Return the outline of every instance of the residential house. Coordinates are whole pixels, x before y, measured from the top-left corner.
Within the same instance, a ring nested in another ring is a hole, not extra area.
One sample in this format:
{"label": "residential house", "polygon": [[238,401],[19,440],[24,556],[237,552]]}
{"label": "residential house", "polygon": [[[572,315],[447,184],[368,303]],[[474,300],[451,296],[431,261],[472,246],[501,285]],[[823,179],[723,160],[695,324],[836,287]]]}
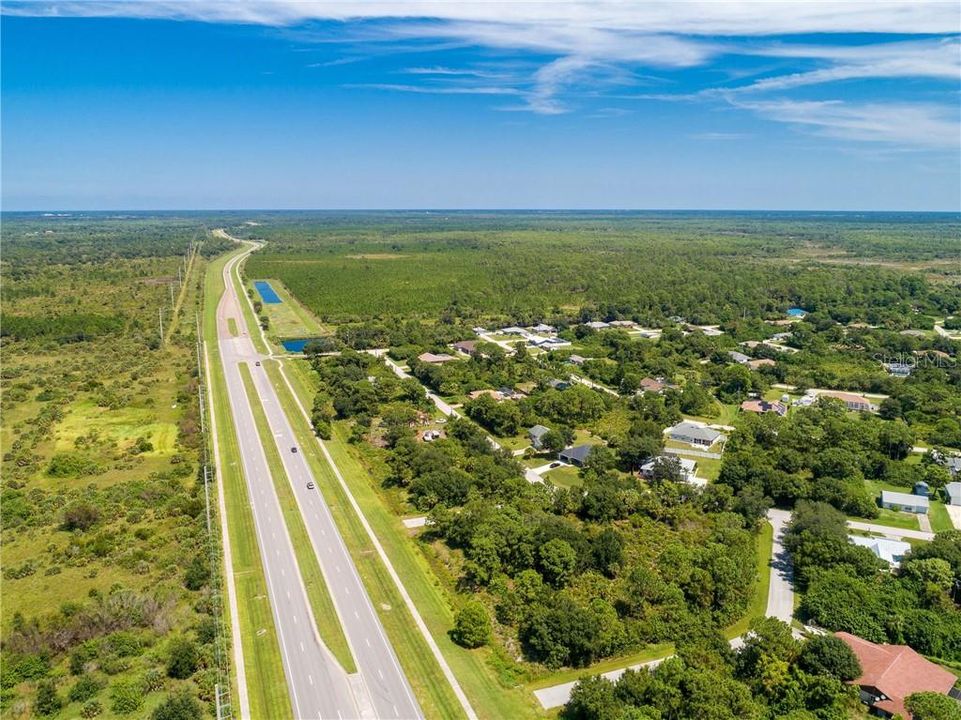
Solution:
{"label": "residential house", "polygon": [[666,461],[675,460],[679,462],[679,468],[682,479],[686,482],[690,482],[694,480],[697,468],[697,464],[695,460],[668,454],[653,457],[644,462],[640,467],[640,473],[642,477],[649,479],[653,477],[653,472],[656,464]]}
{"label": "residential house", "polygon": [[945,485],[944,490],[947,505],[957,506],[961,506],[961,481],[955,481]]}
{"label": "residential house", "polygon": [[544,323],[539,323],[531,328],[532,331],[538,333],[552,333],[556,331],[555,327],[548,325]]}
{"label": "residential house", "polygon": [[900,334],[903,335],[913,337],[925,337],[926,333],[924,331],[916,329],[908,329],[900,331]]}
{"label": "residential house", "polygon": [[512,326],[501,329],[501,333],[503,334],[524,336],[528,334],[526,330],[523,328],[515,326]]}
{"label": "residential house", "polygon": [[762,367],[772,367],[776,365],[776,363],[773,359],[765,358],[750,360],[745,364],[752,370],[757,370]]}
{"label": "residential house", "polygon": [[535,425],[528,429],[528,437],[533,448],[539,450],[543,448],[543,437],[551,430],[543,425]]}
{"label": "residential house", "polygon": [[416,358],[421,362],[431,364],[441,364],[456,360],[455,357],[445,353],[437,354],[426,352],[420,355]]}
{"label": "residential house", "polygon": [[569,362],[573,364],[578,366],[582,365],[586,362],[587,358],[585,358],[577,354],[572,354],[568,359]]}
{"label": "residential house", "polygon": [[872,403],[862,395],[839,391],[823,390],[816,393],[819,398],[829,397],[839,400],[845,405],[848,410],[863,412],[871,412],[877,409]]}
{"label": "residential house", "polygon": [[609,323],[610,327],[625,328],[630,328],[635,326],[635,323],[633,321],[625,320],[616,320]]}
{"label": "residential house", "polygon": [[478,342],[473,340],[465,340],[453,344],[452,348],[470,356],[474,355],[477,349]]}
{"label": "residential house", "polygon": [[902,559],[911,549],[911,545],[906,542],[891,539],[850,535],[849,540],[855,545],[868,548],[875,556],[884,561],[890,566],[898,568]]}
{"label": "residential house", "polygon": [[839,632],[835,635],[846,643],[857,657],[862,670],[861,676],[852,682],[859,687],[861,701],[870,707],[873,714],[887,718],[899,715],[909,720],[913,717],[905,707],[904,701],[910,694],[925,691],[947,694],[955,684],[956,679],[953,674],[921,656],[910,647],[903,645],[876,644],[845,632]]}
{"label": "residential house", "polygon": [[744,341],[739,343],[740,346],[750,349],[754,349],[763,344],[761,341],[752,340],[750,341]]}
{"label": "residential house", "polygon": [[887,372],[891,376],[901,378],[905,378],[910,376],[913,368],[911,364],[900,362],[894,362],[890,363],[882,363]]}
{"label": "residential house", "polygon": [[558,455],[558,460],[577,467],[582,467],[587,460],[594,446],[590,445],[579,445],[562,450]]}
{"label": "residential house", "polygon": [[797,307],[792,307],[787,310],[787,316],[791,318],[803,318],[806,316],[807,312],[801,308]]}
{"label": "residential house", "polygon": [[475,400],[482,396],[487,395],[498,401],[504,400],[502,393],[498,390],[487,388],[489,389],[483,389],[472,391],[468,393],[468,399]]}
{"label": "residential house", "polygon": [[950,456],[946,458],[945,465],[953,477],[958,477],[961,473],[961,456]]}
{"label": "residential house", "polygon": [[750,357],[744,354],[737,351],[729,351],[727,353],[732,360],[740,364],[747,364],[751,359]]}
{"label": "residential house", "polygon": [[640,390],[646,393],[648,392],[655,393],[660,393],[665,389],[666,385],[663,378],[653,379],[655,378],[645,377],[640,382]]}
{"label": "residential house", "polygon": [[927,514],[929,509],[929,498],[906,493],[883,490],[881,493],[881,506],[884,508],[899,511],[909,512],[919,514]]}
{"label": "residential house", "polygon": [[476,334],[480,335],[489,333],[488,332],[485,328],[484,328],[480,326],[472,327],[472,331]]}
{"label": "residential house", "polygon": [[783,402],[771,402],[762,399],[758,400],[747,400],[741,403],[740,407],[741,411],[759,413],[774,412],[782,417],[787,414],[788,408]]}
{"label": "residential house", "polygon": [[671,440],[701,447],[710,447],[717,442],[726,440],[725,436],[718,431],[708,427],[702,423],[691,421],[683,421],[665,431]]}
{"label": "residential house", "polygon": [[548,382],[549,387],[558,390],[564,390],[568,389],[571,385],[571,382],[555,378]]}
{"label": "residential house", "polygon": [[606,322],[598,321],[586,322],[586,326],[595,330],[599,330],[609,328],[610,324]]}

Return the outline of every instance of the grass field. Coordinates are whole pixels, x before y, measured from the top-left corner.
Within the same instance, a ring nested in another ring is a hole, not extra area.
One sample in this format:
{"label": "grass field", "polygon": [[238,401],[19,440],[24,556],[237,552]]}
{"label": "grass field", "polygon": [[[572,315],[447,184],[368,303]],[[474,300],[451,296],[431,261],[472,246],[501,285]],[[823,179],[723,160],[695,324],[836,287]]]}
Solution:
{"label": "grass field", "polygon": [[284,516],[284,520],[296,555],[297,562],[306,590],[320,637],[348,673],[356,673],[356,666],[308,534],[296,499],[293,493],[266,416],[247,366],[241,365],[240,369],[273,481]]}
{"label": "grass field", "polygon": [[[327,442],[328,449],[340,469],[349,488],[412,598],[415,605],[478,714],[485,718],[515,718],[536,717],[541,714],[535,701],[515,680],[507,676],[501,679],[499,659],[489,648],[468,651],[456,646],[447,634],[453,623],[453,611],[450,600],[406,529],[372,484],[370,475],[346,441],[343,427],[335,424],[333,440]],[[461,717],[461,710],[381,562],[377,559],[365,530],[349,507],[347,497],[320,454],[308,453],[318,479],[375,606],[381,608],[381,617],[393,645],[424,709],[438,717]],[[314,391],[309,369],[302,360],[284,361],[288,378],[300,397],[309,405]],[[309,432],[283,381],[275,382],[296,431]],[[423,702],[425,693],[431,704]]]}
{"label": "grass field", "polygon": [[218,458],[218,490],[224,494],[232,557],[232,568],[226,568],[224,572],[232,572],[237,594],[238,610],[246,673],[246,678],[237,678],[237,682],[245,682],[248,691],[252,718],[285,718],[293,714],[271,610],[245,481],[236,458],[240,453],[230,410],[218,349],[216,323],[216,305],[223,292],[222,269],[231,255],[214,260],[207,270],[205,282],[204,334],[209,363],[208,387],[213,399],[213,409],[216,419],[220,454]]}
{"label": "grass field", "polygon": [[[269,318],[269,336],[278,339],[310,337],[330,333],[329,329],[321,325],[299,302],[278,279],[269,279],[270,284],[276,294],[283,302],[277,303],[265,303],[261,312]],[[253,284],[258,278],[248,278],[246,280],[245,290],[253,289]],[[260,299],[255,290],[254,299]]]}

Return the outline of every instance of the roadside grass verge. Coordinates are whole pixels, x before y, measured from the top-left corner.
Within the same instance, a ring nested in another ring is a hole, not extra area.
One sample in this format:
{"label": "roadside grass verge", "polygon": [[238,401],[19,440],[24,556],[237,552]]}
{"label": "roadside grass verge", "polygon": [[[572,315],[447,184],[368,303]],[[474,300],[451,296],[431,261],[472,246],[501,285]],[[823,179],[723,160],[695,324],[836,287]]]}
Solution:
{"label": "roadside grass verge", "polygon": [[292,490],[258,394],[247,366],[241,365],[240,370],[272,478],[284,516],[284,520],[291,539],[317,627],[322,640],[348,674],[354,674],[357,670],[349,646],[305,526],[297,501]]}
{"label": "roadside grass verge", "polygon": [[[485,718],[531,718],[545,715],[519,682],[499,680],[496,664],[502,662],[490,648],[467,651],[454,644],[447,634],[453,623],[453,611],[449,598],[400,520],[371,484],[369,473],[350,450],[341,425],[335,423],[333,438],[326,445],[367,520],[370,524],[437,644],[479,716]],[[377,556],[366,532],[316,443],[310,440],[312,432],[276,368],[268,367],[280,398],[304,448],[312,448],[308,456],[343,536],[392,643],[426,713],[432,717],[463,717],[462,709],[411,617],[386,569]],[[285,374],[306,407],[311,407],[314,390],[308,367],[300,360],[285,362]]]}
{"label": "roadside grass verge", "polygon": [[[218,493],[222,491],[227,517],[220,520],[228,524],[232,561],[232,568],[225,568],[225,572],[232,572],[236,590],[241,641],[243,646],[246,677],[235,677],[236,683],[245,683],[248,692],[252,719],[293,717],[293,713],[271,610],[245,481],[237,459],[240,455],[220,360],[216,324],[216,308],[224,289],[221,271],[233,252],[210,262],[205,280],[204,327],[205,342],[210,361],[207,384],[213,400],[213,411],[216,417],[219,452],[217,467],[220,482],[213,485]],[[231,702],[236,706],[236,688]]]}
{"label": "roadside grass verge", "polygon": [[742,619],[724,629],[723,634],[725,638],[729,640],[747,632],[750,622],[756,618],[764,617],[766,613],[772,569],[774,532],[771,523],[763,522],[757,536],[757,574],[752,599]]}

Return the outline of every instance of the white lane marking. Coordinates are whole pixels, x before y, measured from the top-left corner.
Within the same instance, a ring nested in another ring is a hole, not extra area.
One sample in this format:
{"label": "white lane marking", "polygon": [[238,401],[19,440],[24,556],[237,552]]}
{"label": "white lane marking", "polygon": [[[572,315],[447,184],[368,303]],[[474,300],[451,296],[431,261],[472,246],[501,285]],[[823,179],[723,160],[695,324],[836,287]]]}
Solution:
{"label": "white lane marking", "polygon": [[310,685],[313,685],[314,683],[312,677],[312,675],[308,674],[308,679],[310,683]]}
{"label": "white lane marking", "polygon": [[341,571],[341,567],[338,565],[335,566],[337,572],[340,573]]}
{"label": "white lane marking", "polygon": [[290,591],[288,590],[287,589],[286,594],[289,601],[290,599]]}
{"label": "white lane marking", "polygon": [[[299,642],[299,645],[302,652],[305,652],[305,650],[303,642]],[[289,592],[288,595],[289,597]]]}
{"label": "white lane marking", "polygon": [[368,647],[371,647],[370,639],[365,637],[365,641]]}
{"label": "white lane marking", "polygon": [[359,619],[359,615],[357,611],[355,609],[354,612],[355,618]]}
{"label": "white lane marking", "polygon": [[384,678],[384,677],[383,673],[379,667],[377,670],[377,672],[379,677],[382,681]]}
{"label": "white lane marking", "polygon": [[396,705],[392,705],[393,711],[395,715],[395,716],[400,717],[400,715],[399,713]]}
{"label": "white lane marking", "polygon": [[295,624],[298,622],[297,617],[296,615],[292,615],[292,618]]}

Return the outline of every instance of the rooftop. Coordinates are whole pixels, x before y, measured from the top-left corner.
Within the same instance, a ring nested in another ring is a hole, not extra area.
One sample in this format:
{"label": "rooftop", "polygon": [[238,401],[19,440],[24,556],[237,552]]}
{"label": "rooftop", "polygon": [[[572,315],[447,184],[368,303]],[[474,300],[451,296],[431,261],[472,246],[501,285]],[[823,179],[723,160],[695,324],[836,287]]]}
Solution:
{"label": "rooftop", "polygon": [[956,679],[954,675],[924,658],[908,646],[900,645],[877,644],[845,632],[839,632],[835,635],[849,645],[861,664],[863,674],[853,682],[859,686],[875,688],[889,698],[877,702],[873,705],[892,714],[898,713],[907,718],[911,717],[904,705],[904,698],[913,693],[923,691],[946,693],[953,687]]}

